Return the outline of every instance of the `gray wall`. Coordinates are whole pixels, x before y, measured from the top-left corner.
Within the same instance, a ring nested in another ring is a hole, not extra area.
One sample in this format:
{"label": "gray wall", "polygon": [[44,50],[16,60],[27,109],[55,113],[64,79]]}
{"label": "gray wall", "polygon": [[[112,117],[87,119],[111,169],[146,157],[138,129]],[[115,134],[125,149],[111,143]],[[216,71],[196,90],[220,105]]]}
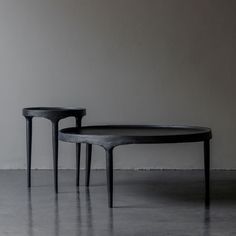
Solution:
{"label": "gray wall", "polygon": [[[208,126],[212,128],[214,137],[212,144],[212,168],[236,168],[236,96],[235,92],[236,84],[236,1],[224,0],[220,1],[202,0],[122,0],[116,1],[104,0],[0,0],[0,106],[1,110],[0,121],[1,126],[0,137],[0,168],[25,168],[25,124],[21,114],[21,108],[27,106],[83,106],[87,108],[88,114],[83,124],[120,123],[161,124],[184,124]],[[201,144],[182,144],[178,145],[130,146],[115,149],[115,167],[120,168],[202,168],[202,153]],[[52,168],[51,152],[50,123],[45,120],[39,120],[35,123],[33,168]],[[74,145],[62,143],[60,147],[60,168],[74,168]],[[95,147],[93,168],[104,168],[103,150]],[[62,121],[62,126],[72,125],[74,120]]]}

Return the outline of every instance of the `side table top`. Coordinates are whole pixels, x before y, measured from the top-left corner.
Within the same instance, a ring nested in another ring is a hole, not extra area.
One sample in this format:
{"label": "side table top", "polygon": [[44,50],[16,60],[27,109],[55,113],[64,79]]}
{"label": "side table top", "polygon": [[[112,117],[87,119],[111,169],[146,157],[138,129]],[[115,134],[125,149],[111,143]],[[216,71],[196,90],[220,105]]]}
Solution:
{"label": "side table top", "polygon": [[23,116],[28,117],[44,117],[46,118],[54,116],[62,117],[75,116],[77,115],[82,116],[86,115],[86,110],[85,108],[69,107],[26,107],[28,108],[23,108],[22,112]]}

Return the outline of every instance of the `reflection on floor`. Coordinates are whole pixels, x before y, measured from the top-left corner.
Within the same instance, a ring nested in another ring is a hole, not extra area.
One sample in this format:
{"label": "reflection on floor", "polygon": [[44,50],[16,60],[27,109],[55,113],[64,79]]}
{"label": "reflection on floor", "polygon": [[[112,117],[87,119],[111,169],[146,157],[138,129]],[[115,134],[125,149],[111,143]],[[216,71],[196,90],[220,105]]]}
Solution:
{"label": "reflection on floor", "polygon": [[[210,210],[204,209],[204,184],[202,171],[115,171],[115,189],[114,204],[115,208],[111,210],[107,206],[106,180],[104,171],[93,171],[91,178],[91,187],[88,189],[84,187],[83,178],[81,178],[81,186],[77,189],[75,185],[75,171],[60,171],[59,178],[59,193],[56,197],[53,191],[52,171],[34,171],[31,192],[26,187],[26,177],[24,171],[0,171],[0,235],[29,236],[60,236],[87,235],[92,236],[131,235],[156,235],[194,236],[221,235],[236,235],[236,172],[230,171],[212,171],[212,202]],[[85,176],[82,171],[81,177]]]}

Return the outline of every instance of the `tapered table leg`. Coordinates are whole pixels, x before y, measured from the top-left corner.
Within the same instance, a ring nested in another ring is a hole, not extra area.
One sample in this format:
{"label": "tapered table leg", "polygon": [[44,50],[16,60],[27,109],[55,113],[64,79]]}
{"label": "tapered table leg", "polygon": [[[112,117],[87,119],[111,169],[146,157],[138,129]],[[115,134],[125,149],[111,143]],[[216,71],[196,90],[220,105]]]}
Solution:
{"label": "tapered table leg", "polygon": [[81,149],[81,145],[82,144],[78,143],[76,145],[76,186],[79,186],[80,184],[80,157]]}
{"label": "tapered table leg", "polygon": [[55,192],[58,193],[58,121],[53,121],[52,124],[52,137],[53,153],[53,161],[54,177],[54,184]]}
{"label": "tapered table leg", "polygon": [[[76,143],[76,186],[79,186],[80,184],[80,159],[81,149],[81,145],[80,143]],[[81,118],[76,117],[76,127],[79,128],[81,127]]]}
{"label": "tapered table leg", "polygon": [[90,144],[86,144],[86,181],[85,185],[88,187],[90,183],[90,179],[91,165],[92,148],[92,145]]}
{"label": "tapered table leg", "polygon": [[27,184],[30,189],[31,186],[31,164],[32,148],[32,117],[26,117],[26,141],[27,157]]}
{"label": "tapered table leg", "polygon": [[205,206],[208,207],[210,206],[210,141],[208,140],[206,141],[204,141],[204,163],[205,179]]}
{"label": "tapered table leg", "polygon": [[106,151],[106,164],[107,178],[107,182],[108,198],[108,207],[111,208],[113,207],[113,150],[112,148],[107,150]]}

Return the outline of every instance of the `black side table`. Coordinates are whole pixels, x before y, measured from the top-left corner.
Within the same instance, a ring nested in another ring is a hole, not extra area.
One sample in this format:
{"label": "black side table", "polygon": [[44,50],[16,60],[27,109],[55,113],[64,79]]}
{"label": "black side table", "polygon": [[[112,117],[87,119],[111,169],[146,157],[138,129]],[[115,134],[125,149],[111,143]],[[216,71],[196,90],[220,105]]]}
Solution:
{"label": "black side table", "polygon": [[[26,136],[27,158],[27,179],[28,187],[31,188],[31,167],[32,145],[32,119],[35,117],[39,117],[47,119],[51,121],[52,125],[52,134],[53,156],[54,181],[55,192],[58,193],[58,125],[60,120],[69,117],[75,117],[76,121],[76,125],[79,129],[81,127],[81,123],[82,117],[86,115],[86,110],[83,108],[75,108],[53,107],[31,107],[23,109],[23,115],[26,119]],[[80,162],[80,151],[81,145],[76,143],[76,185],[79,186]]]}

